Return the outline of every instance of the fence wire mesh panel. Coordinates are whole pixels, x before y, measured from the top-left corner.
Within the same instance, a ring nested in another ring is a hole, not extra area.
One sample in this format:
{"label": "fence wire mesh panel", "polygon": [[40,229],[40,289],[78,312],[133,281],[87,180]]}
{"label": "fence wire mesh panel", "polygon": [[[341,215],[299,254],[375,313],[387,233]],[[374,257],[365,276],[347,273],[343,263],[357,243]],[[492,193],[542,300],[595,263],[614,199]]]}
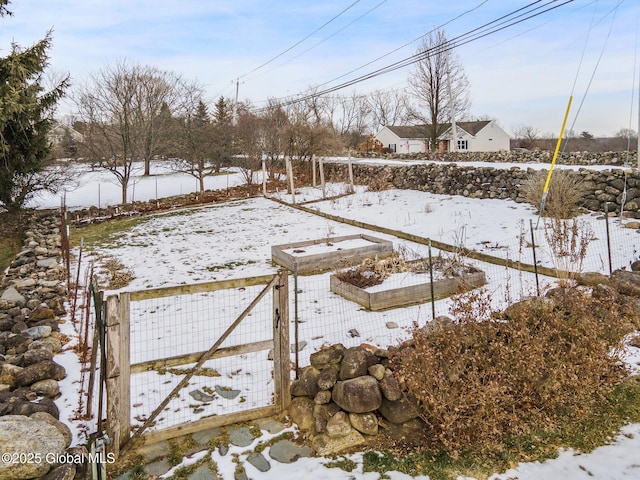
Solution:
{"label": "fence wire mesh panel", "polygon": [[[143,424],[160,403],[192,369],[202,354],[210,348],[265,288],[264,284],[206,292],[140,299],[133,294],[130,309],[131,376],[130,381],[131,405],[131,425],[135,427]],[[163,412],[157,416],[149,430],[159,430],[208,417],[235,413],[246,410],[274,405],[274,365],[271,349],[273,345],[273,308],[271,295],[267,294],[257,302],[246,316],[221,344],[213,357],[196,370],[189,382],[167,405]]]}

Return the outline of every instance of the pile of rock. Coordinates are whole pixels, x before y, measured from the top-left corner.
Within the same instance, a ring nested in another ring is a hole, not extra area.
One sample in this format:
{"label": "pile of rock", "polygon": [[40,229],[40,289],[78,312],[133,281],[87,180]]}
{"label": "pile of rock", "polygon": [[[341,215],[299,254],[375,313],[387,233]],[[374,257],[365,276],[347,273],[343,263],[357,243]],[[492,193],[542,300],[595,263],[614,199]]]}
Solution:
{"label": "pile of rock", "polygon": [[406,399],[397,380],[388,366],[388,355],[385,350],[375,349],[365,345],[349,348],[336,344],[311,354],[310,365],[301,369],[298,378],[292,382],[291,391],[293,398],[288,411],[292,420],[312,437],[312,447],[321,455],[336,453],[365,442],[365,435],[377,435],[380,422],[384,421],[394,424],[402,424],[416,418],[419,414],[412,403]]}
{"label": "pile of rock", "polygon": [[65,368],[53,360],[55,355],[61,351],[66,339],[59,331],[60,318],[65,314],[66,290],[65,284],[66,272],[61,262],[61,238],[59,224],[56,214],[52,212],[42,212],[34,215],[25,236],[24,245],[11,264],[0,284],[0,451],[4,454],[0,460],[0,479],[38,478],[46,474],[64,474],[73,476],[76,464],[62,461],[72,440],[69,428],[59,420],[59,411],[54,401],[60,394],[59,382],[66,376]]}

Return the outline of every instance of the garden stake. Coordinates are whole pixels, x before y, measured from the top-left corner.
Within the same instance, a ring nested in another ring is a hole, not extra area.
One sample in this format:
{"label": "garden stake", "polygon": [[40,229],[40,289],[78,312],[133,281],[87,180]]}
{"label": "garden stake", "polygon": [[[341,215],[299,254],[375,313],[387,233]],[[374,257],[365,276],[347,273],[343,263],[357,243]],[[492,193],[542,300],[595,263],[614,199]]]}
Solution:
{"label": "garden stake", "polygon": [[433,272],[432,256],[431,245],[431,241],[429,238],[428,245],[429,264],[430,276],[430,291],[431,295],[432,315],[432,320],[434,320],[436,316],[435,307],[434,283]]}
{"label": "garden stake", "polygon": [[297,261],[294,261],[294,317],[295,357],[295,371],[296,379],[298,378],[299,358],[299,350],[298,346],[299,338],[298,303],[298,268]]}
{"label": "garden stake", "polygon": [[605,222],[606,226],[607,244],[608,257],[609,267],[609,273],[611,276],[612,272],[612,260],[611,251],[610,236],[609,221],[608,208],[608,204],[609,203],[605,202]]}
{"label": "garden stake", "polygon": [[530,219],[531,238],[533,257],[534,270],[535,272],[536,286],[537,296],[540,296],[539,280],[536,253],[535,243],[534,230],[532,219]]}

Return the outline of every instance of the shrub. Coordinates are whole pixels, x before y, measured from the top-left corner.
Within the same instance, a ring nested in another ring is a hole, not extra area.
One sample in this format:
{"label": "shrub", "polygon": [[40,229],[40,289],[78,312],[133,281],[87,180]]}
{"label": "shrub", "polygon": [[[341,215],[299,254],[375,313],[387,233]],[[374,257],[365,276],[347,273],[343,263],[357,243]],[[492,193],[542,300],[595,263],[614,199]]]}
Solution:
{"label": "shrub", "polygon": [[462,449],[471,448],[489,451],[499,442],[546,427],[551,427],[564,416],[573,417],[577,421],[588,417],[593,406],[627,374],[613,353],[631,327],[628,319],[633,318],[637,324],[638,313],[630,314],[630,309],[613,301],[593,298],[576,290],[559,289],[552,298],[536,298],[513,305],[503,313],[489,312],[489,299],[475,291],[458,298],[456,310],[458,317],[454,323],[443,324],[441,328],[414,328],[411,340],[390,352],[391,366],[407,393],[418,399],[420,415],[426,424],[433,443],[424,447],[444,451],[455,457]]}
{"label": "shrub", "polygon": [[[560,218],[571,218],[575,216],[579,213],[579,207],[582,201],[585,191],[584,183],[579,175],[569,170],[555,170],[551,178],[547,197],[544,210],[541,212],[542,216]],[[542,171],[533,173],[522,185],[521,190],[526,202],[537,208],[540,207],[547,176],[547,172]]]}

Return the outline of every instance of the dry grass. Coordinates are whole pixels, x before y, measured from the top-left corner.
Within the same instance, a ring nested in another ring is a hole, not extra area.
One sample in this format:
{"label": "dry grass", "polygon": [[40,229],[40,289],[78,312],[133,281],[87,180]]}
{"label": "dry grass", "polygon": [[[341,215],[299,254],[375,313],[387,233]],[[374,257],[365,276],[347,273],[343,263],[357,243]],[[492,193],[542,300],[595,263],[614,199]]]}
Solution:
{"label": "dry grass", "polygon": [[[544,210],[540,212],[542,216],[565,219],[575,217],[579,212],[579,207],[581,204],[585,191],[584,183],[579,175],[569,170],[554,170],[551,180]],[[538,209],[540,207],[547,176],[547,172],[542,171],[533,173],[521,186],[521,191],[526,201]]]}
{"label": "dry grass", "polygon": [[414,329],[412,339],[391,353],[392,368],[407,392],[418,399],[420,414],[427,427],[428,449],[445,452],[455,458],[465,449],[489,452],[500,447],[508,438],[530,434],[541,427],[553,428],[568,416],[577,422],[588,419],[597,404],[625,378],[626,373],[612,352],[616,350],[625,335],[639,326],[638,315],[623,304],[609,300],[595,299],[572,288],[557,291],[553,298],[536,298],[524,304],[516,304],[502,313],[490,312],[490,298],[475,291],[458,298],[455,309],[456,322],[439,329]]}

